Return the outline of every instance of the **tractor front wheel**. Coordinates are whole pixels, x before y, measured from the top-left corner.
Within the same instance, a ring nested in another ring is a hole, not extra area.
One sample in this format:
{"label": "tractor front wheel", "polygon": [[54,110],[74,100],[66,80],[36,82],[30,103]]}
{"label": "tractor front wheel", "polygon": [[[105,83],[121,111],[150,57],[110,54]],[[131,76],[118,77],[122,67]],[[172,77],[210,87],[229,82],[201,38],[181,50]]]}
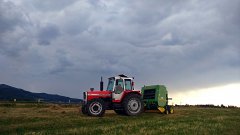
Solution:
{"label": "tractor front wheel", "polygon": [[86,105],[82,105],[81,112],[82,110],[82,114],[87,114],[87,110]]}
{"label": "tractor front wheel", "polygon": [[128,95],[127,95],[123,101],[123,107],[126,115],[132,116],[137,115],[143,112],[144,106],[142,99],[141,101],[141,96],[137,94],[130,94]]}
{"label": "tractor front wheel", "polygon": [[103,116],[105,112],[105,105],[103,100],[101,99],[94,99],[88,102],[86,107],[87,109],[87,114],[90,116]]}

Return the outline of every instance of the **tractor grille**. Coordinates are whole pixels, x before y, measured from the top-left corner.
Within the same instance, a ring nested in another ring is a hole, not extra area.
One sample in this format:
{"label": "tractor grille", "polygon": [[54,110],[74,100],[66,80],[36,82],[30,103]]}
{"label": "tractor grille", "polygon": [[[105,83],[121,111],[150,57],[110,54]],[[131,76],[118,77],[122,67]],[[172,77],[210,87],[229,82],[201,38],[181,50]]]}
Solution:
{"label": "tractor grille", "polygon": [[86,100],[86,92],[83,92],[83,99]]}
{"label": "tractor grille", "polygon": [[155,89],[146,89],[148,90],[144,90],[143,100],[144,99],[155,99],[155,95],[156,91]]}

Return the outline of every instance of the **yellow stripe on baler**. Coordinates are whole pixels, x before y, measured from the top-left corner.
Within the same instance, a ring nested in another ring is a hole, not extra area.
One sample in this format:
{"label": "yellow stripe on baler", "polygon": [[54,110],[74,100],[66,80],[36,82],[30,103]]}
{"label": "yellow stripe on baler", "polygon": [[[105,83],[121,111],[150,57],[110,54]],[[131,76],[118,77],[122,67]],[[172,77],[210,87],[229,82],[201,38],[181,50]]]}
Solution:
{"label": "yellow stripe on baler", "polygon": [[158,109],[162,114],[165,110],[166,109],[162,107],[158,107]]}

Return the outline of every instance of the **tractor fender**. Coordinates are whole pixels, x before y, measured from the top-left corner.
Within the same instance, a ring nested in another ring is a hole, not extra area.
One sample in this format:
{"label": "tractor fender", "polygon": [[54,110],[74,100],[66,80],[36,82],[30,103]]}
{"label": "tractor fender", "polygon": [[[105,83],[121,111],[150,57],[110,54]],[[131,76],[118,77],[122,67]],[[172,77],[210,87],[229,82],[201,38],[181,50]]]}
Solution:
{"label": "tractor fender", "polygon": [[125,98],[129,95],[132,94],[136,94],[140,96],[141,96],[140,91],[124,91],[124,93],[122,97],[121,98],[120,102],[122,102],[124,99]]}
{"label": "tractor fender", "polygon": [[140,96],[141,96],[141,95],[140,91],[124,90],[126,91],[123,91],[123,94],[121,98],[119,99],[121,100],[114,100],[116,99],[111,100],[115,103],[119,103],[122,102],[127,95],[132,94],[136,94]]}

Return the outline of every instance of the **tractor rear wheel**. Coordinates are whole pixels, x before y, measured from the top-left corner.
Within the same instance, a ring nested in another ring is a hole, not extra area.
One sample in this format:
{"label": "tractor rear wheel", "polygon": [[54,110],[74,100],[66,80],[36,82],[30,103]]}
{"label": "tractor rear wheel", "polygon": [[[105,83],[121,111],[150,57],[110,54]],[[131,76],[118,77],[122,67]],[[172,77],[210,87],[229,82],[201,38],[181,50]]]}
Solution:
{"label": "tractor rear wheel", "polygon": [[142,99],[141,101],[141,96],[137,94],[130,94],[126,96],[123,101],[123,106],[125,114],[131,116],[137,115],[143,112],[144,106]]}
{"label": "tractor rear wheel", "polygon": [[94,99],[88,102],[86,107],[87,109],[87,114],[90,116],[103,116],[105,112],[105,105],[103,100],[101,99]]}

